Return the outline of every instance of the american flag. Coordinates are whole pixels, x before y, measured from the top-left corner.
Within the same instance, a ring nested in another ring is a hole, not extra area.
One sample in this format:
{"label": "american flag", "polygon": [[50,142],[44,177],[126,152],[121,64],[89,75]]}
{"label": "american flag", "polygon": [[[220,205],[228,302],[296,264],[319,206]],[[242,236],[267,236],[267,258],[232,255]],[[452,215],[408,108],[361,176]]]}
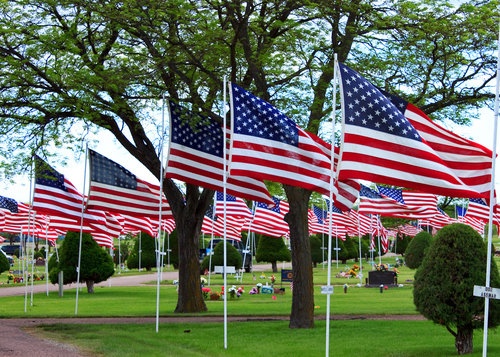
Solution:
{"label": "american flag", "polygon": [[72,218],[80,222],[82,215],[82,209],[85,203],[83,194],[80,193],[72,183],[43,160],[35,155],[35,185],[33,201],[33,207],[37,212],[49,215],[53,215]]}
{"label": "american flag", "polygon": [[227,193],[224,200],[224,193],[217,191],[216,194],[216,201],[215,212],[217,216],[222,216],[224,212],[224,206],[225,208],[227,216],[240,217],[244,219],[251,219],[252,215],[251,211],[243,199],[234,196]]}
{"label": "american flag", "polygon": [[322,149],[310,135],[270,104],[232,83],[231,85],[232,143],[230,169],[230,174],[235,175],[252,177],[263,180],[268,180],[319,192],[328,195],[330,191],[331,161],[324,153]]}
{"label": "american flag", "polygon": [[13,213],[17,213],[18,211],[18,205],[17,201],[11,198],[0,196],[0,210],[5,210],[9,211]]}
{"label": "american flag", "polygon": [[59,217],[66,220],[72,220],[71,224],[67,221],[62,225],[69,231],[71,230],[75,231],[79,229],[78,223],[81,223],[84,231],[92,234],[96,232],[108,231],[106,216],[104,212],[100,211],[93,211],[85,210],[82,214],[82,208],[85,203],[85,197],[75,187],[70,181],[40,158],[35,155],[35,186],[33,200],[33,207],[37,214],[41,213],[53,217]]}
{"label": "american flag", "polygon": [[284,219],[285,214],[289,212],[289,205],[287,201],[282,201],[275,197],[273,197],[275,205],[271,208],[266,204],[261,202],[257,202],[254,212],[253,219],[245,224],[243,228],[253,232],[265,234],[270,236],[279,237],[286,236],[289,232],[289,228],[288,224]]}
{"label": "american flag", "polygon": [[425,141],[466,186],[479,193],[485,198],[489,198],[489,193],[491,186],[492,160],[492,151],[489,149],[477,143],[462,137],[442,127],[428,117],[422,110],[398,97],[384,92],[384,93],[394,104],[408,120]]}
{"label": "american flag", "polygon": [[[195,114],[170,101],[169,105],[171,124],[171,132],[166,174],[167,178],[177,179],[182,181],[218,191],[223,191],[223,177],[225,173],[223,156],[224,150],[223,129],[220,124],[210,118]],[[260,180],[231,175],[227,178],[226,191],[231,195],[251,200],[273,203],[264,183]],[[192,123],[195,119],[199,119],[196,123]]]}
{"label": "american flag", "polygon": [[215,216],[214,206],[210,205],[206,212],[202,223],[202,227],[201,232],[207,234],[212,234],[218,236],[224,237],[237,240],[241,242],[241,233],[240,228],[233,225],[227,220],[225,226],[225,232],[224,229],[224,218]]}
{"label": "american flag", "polygon": [[437,209],[437,195],[416,191],[411,191],[381,186],[377,186],[379,193],[384,196],[391,198],[406,206],[407,208],[406,214],[408,219],[416,219],[429,218],[439,213]]}
{"label": "american flag", "polygon": [[[489,217],[490,207],[487,203],[485,199],[476,199],[470,198],[468,206],[467,211],[464,218],[473,218],[487,222],[489,221]],[[496,210],[497,206],[495,208],[493,215],[493,224],[499,225],[499,218]]]}
{"label": "american flag", "polygon": [[378,214],[383,216],[387,216],[403,218],[408,218],[408,215],[413,212],[409,207],[393,198],[386,196],[385,197],[376,191],[364,185],[361,185],[360,194],[359,212],[367,214]]}
{"label": "american flag", "polygon": [[[341,211],[349,211],[357,200],[360,188],[359,182],[352,180],[339,181],[335,180],[334,184],[335,186],[332,192],[335,204]],[[318,145],[318,146],[328,158],[331,161],[332,145],[323,140],[316,135],[311,133],[307,133]],[[334,172],[339,160],[339,147],[335,146],[333,151],[334,153]]]}
{"label": "american flag", "polygon": [[98,153],[89,149],[90,165],[90,190],[87,208],[123,214],[157,218],[159,215],[159,208],[160,192],[162,199],[162,217],[167,218],[172,217],[172,213],[165,197],[158,184],[152,184],[138,178],[133,174],[122,166]]}
{"label": "american flag", "polygon": [[449,162],[442,159],[426,142],[418,131],[392,102],[374,86],[356,72],[343,64],[339,64],[340,68],[341,88],[341,97],[343,105],[343,125],[341,157],[338,167],[338,180],[357,179],[409,188],[425,192],[455,197],[482,197],[485,193],[477,191],[477,186],[470,186],[462,181],[454,169],[449,167]]}

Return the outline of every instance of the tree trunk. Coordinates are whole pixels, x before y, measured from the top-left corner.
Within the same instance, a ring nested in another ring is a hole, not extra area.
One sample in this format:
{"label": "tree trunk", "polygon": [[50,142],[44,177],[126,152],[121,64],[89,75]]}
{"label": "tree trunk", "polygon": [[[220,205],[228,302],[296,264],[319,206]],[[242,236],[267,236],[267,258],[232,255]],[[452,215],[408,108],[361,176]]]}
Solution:
{"label": "tree trunk", "polygon": [[285,217],[286,222],[288,222],[290,229],[290,239],[292,260],[293,286],[292,304],[289,327],[292,328],[314,328],[314,301],[313,278],[312,261],[307,216],[308,218],[308,203],[311,192],[300,188],[288,186],[284,186],[290,206],[290,210]]}
{"label": "tree trunk", "polygon": [[473,353],[473,327],[463,327],[458,326],[457,329],[457,333],[455,337],[455,346],[459,355],[469,354]]}
{"label": "tree trunk", "polygon": [[271,262],[272,267],[272,271],[273,273],[277,273],[278,271],[277,266],[277,262],[275,261],[273,262]]}
{"label": "tree trunk", "polygon": [[[199,199],[199,195],[196,194],[199,187],[188,185],[186,196],[186,206],[180,210],[176,220],[176,224],[178,237],[179,269],[178,299],[175,313],[194,313],[208,311],[202,294],[200,276],[199,247],[199,238],[204,214],[210,201],[210,195],[206,194],[203,198]],[[211,194],[213,198],[213,190]]]}
{"label": "tree trunk", "polygon": [[86,282],[87,291],[89,294],[93,294],[94,292],[94,281],[92,280],[88,280],[84,281]]}

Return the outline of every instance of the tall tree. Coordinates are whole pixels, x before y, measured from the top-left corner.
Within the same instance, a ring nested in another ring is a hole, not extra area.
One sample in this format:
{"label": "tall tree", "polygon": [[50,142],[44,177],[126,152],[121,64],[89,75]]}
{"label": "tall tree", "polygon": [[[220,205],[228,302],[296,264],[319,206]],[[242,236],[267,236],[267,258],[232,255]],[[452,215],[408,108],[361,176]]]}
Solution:
{"label": "tall tree", "polygon": [[[481,236],[470,226],[456,223],[442,228],[437,234],[415,275],[414,290],[414,302],[418,311],[430,320],[445,327],[455,338],[455,346],[459,355],[473,353],[473,335],[474,329],[481,329],[484,325],[484,310],[485,298],[472,296],[474,285],[483,285],[485,281],[485,263],[487,259],[487,248]],[[491,299],[490,302],[488,324],[489,328],[500,325],[500,301]],[[500,286],[500,277],[495,260],[491,259],[491,286]]]}
{"label": "tall tree", "polygon": [[[405,1],[328,1],[324,0],[296,1],[197,1],[175,0],[166,2],[121,0],[93,1],[14,0],[0,3],[0,135],[9,135],[9,145],[1,145],[1,154],[17,159],[2,161],[1,167],[6,175],[15,172],[24,159],[25,168],[33,150],[44,156],[50,156],[52,147],[70,147],[89,130],[105,129],[112,133],[120,144],[158,178],[162,169],[158,151],[160,140],[155,119],[150,113],[164,93],[176,101],[221,121],[222,79],[227,72],[230,79],[275,105],[307,130],[318,133],[330,126],[334,54],[387,91],[397,93],[431,113],[445,115],[453,110],[452,119],[465,124],[468,112],[457,110],[476,108],[492,97],[489,90],[495,71],[495,60],[492,56],[496,34],[497,14],[494,2],[476,0],[462,3],[460,7],[439,0]],[[172,180],[165,180],[163,189],[172,208],[178,232],[180,284],[176,312],[194,312],[207,309],[196,282],[199,270],[198,239],[203,217],[213,195],[212,191],[186,184],[185,194]],[[311,193],[299,188],[284,186],[291,209],[286,218],[290,226],[293,274],[295,278],[290,327],[313,327],[314,309],[310,247],[307,225],[307,206]]]}

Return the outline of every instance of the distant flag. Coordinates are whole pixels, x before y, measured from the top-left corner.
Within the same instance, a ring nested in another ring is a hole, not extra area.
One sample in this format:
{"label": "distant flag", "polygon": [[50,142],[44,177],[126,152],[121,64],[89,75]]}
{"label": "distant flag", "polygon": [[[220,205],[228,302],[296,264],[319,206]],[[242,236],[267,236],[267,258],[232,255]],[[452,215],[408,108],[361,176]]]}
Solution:
{"label": "distant flag", "polygon": [[216,200],[215,213],[220,216],[222,216],[224,212],[224,203],[225,201],[226,216],[241,217],[245,219],[251,219],[252,215],[251,211],[243,199],[234,196],[226,193],[226,198],[224,201],[224,193],[217,191],[216,194]]}
{"label": "distant flag", "polygon": [[412,191],[382,186],[377,186],[379,193],[385,196],[393,199],[406,206],[407,211],[401,212],[407,214],[407,219],[418,219],[431,217],[438,213],[437,208],[437,195],[416,191]]}
{"label": "distant flag", "polygon": [[11,212],[14,213],[18,213],[18,205],[17,201],[11,198],[0,196],[0,211],[2,210],[6,210]]}
{"label": "distant flag", "polygon": [[246,176],[264,180],[268,180],[319,192],[328,195],[330,191],[331,161],[324,153],[313,137],[299,127],[295,122],[288,118],[273,106],[231,82],[231,97],[232,139],[230,170],[231,175]]}
{"label": "distant flag", "polygon": [[[196,114],[170,101],[169,105],[171,124],[171,132],[167,166],[165,174],[167,178],[172,178],[218,191],[223,191],[223,177],[225,173],[224,166],[223,127],[213,119]],[[228,194],[238,197],[272,204],[271,198],[263,181],[235,175],[227,176],[226,189]]]}
{"label": "distant flag", "polygon": [[286,236],[289,232],[289,228],[288,224],[284,219],[285,214],[289,212],[289,206],[288,202],[280,200],[276,197],[272,197],[275,203],[274,207],[270,208],[267,204],[260,202],[257,203],[254,211],[253,219],[245,224],[243,228],[254,232],[276,237]]}
{"label": "distant flag", "polygon": [[225,231],[224,230],[224,219],[215,215],[214,206],[210,205],[206,212],[202,223],[202,227],[201,231],[206,234],[212,234],[223,237],[225,233],[226,238],[228,238],[240,241],[241,239],[241,232],[239,228],[227,222],[226,223]]}
{"label": "distant flag", "polygon": [[473,141],[464,138],[442,127],[437,123],[429,118],[423,111],[414,105],[405,101],[397,96],[383,92],[404,115],[425,141],[444,162],[457,176],[463,183],[471,189],[480,193],[485,198],[489,198],[489,194],[491,185],[492,161],[492,151],[489,149]]}
{"label": "distant flag", "polygon": [[382,195],[376,191],[362,184],[361,185],[360,194],[359,213],[370,214],[378,214],[378,215],[404,218],[408,218],[408,214],[412,213],[412,210],[404,204],[390,197]]}
{"label": "distant flag", "polygon": [[87,208],[122,214],[139,216],[144,217],[159,217],[160,193],[162,198],[162,218],[172,217],[172,213],[165,197],[158,184],[152,184],[138,178],[132,173],[122,166],[98,153],[89,149],[90,165],[90,190]]}
{"label": "distant flag", "polygon": [[460,219],[464,217],[467,211],[467,208],[456,204],[455,207],[455,211],[457,219]]}
{"label": "distant flag", "polygon": [[419,132],[390,100],[374,86],[356,72],[345,65],[339,63],[341,83],[341,98],[343,106],[343,118],[342,143],[338,173],[338,179],[357,179],[409,188],[431,193],[455,197],[485,197],[485,192],[478,192],[477,187],[464,182],[454,169],[448,166],[450,162],[442,159],[426,141]]}
{"label": "distant flag", "polygon": [[[481,220],[488,223],[489,218],[489,214],[490,208],[485,199],[469,199],[469,203],[465,217],[469,218],[473,218]],[[494,214],[493,219],[493,224],[497,224],[498,221]]]}

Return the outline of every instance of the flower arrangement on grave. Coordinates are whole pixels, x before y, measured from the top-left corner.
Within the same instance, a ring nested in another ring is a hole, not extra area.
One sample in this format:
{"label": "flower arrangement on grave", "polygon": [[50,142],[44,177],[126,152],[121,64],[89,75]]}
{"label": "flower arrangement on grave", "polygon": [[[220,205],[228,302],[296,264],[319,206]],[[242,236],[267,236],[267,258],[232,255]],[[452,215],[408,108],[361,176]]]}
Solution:
{"label": "flower arrangement on grave", "polygon": [[205,300],[209,298],[211,291],[211,289],[207,287],[202,287],[202,294]]}
{"label": "flower arrangement on grave", "polygon": [[274,277],[274,273],[270,278],[271,282],[271,285],[275,285],[274,284],[276,280],[275,275]]}
{"label": "flower arrangement on grave", "polygon": [[207,279],[203,277],[200,278],[200,283],[203,288],[207,283]]}
{"label": "flower arrangement on grave", "polygon": [[230,297],[233,298],[237,295],[236,294],[237,289],[235,285],[232,286],[232,287],[228,289]]}
{"label": "flower arrangement on grave", "polygon": [[389,268],[387,264],[376,264],[375,267],[376,270],[379,271],[386,272],[384,271],[389,271]]}

